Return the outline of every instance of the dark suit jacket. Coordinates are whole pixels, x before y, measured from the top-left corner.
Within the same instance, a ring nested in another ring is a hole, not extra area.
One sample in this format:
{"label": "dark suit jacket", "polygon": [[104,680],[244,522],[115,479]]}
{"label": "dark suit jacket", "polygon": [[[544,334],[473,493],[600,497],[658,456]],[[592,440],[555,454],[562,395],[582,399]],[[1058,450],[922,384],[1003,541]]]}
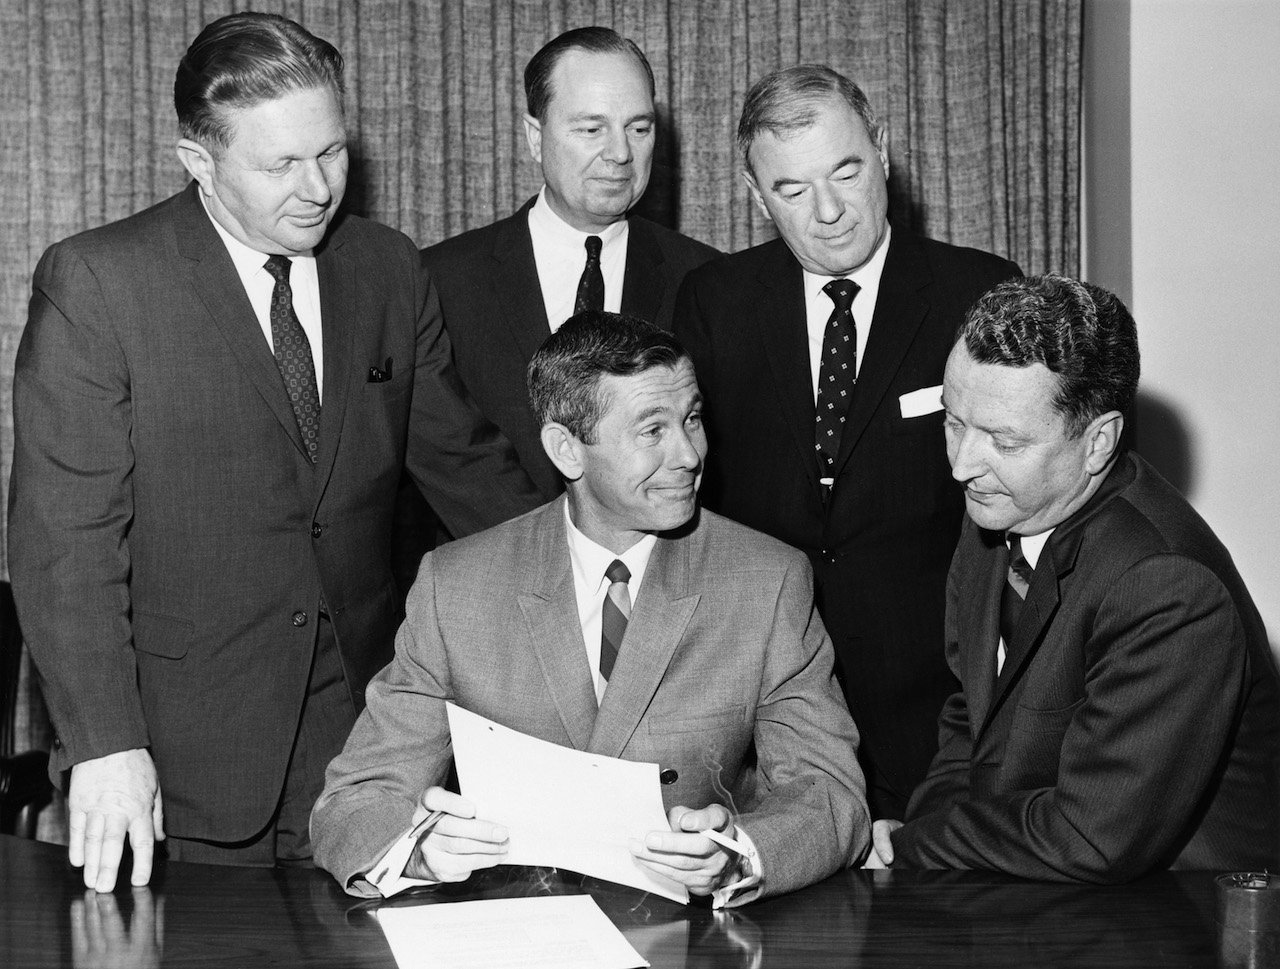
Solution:
{"label": "dark suit jacket", "polygon": [[[357,218],[339,217],[317,255],[324,340],[324,382],[318,463],[308,461],[279,371],[229,255],[201,205],[195,187],[132,217],[53,245],[37,266],[29,319],[17,356],[14,388],[15,448],[10,497],[9,561],[20,617],[57,731],[53,770],[120,750],[149,745],[159,771],[168,830],[179,836],[236,840],[260,831],[277,803],[306,687],[319,605],[326,602],[357,710],[368,678],[388,661],[399,613],[388,557],[394,492],[405,464],[452,527],[465,533],[518,514],[535,503],[531,486],[494,429],[484,424],[454,376],[433,290],[410,240],[394,230]],[[371,380],[373,366],[390,378]]]}
{"label": "dark suit jacket", "polygon": [[955,685],[941,652],[944,581],[962,517],[962,493],[952,480],[945,452],[941,411],[904,419],[899,396],[941,384],[945,362],[963,312],[990,286],[1019,272],[1017,266],[989,254],[920,239],[895,227],[887,255],[865,357],[840,448],[833,494],[824,503],[814,445],[815,417],[800,266],[780,239],[708,264],[689,274],[679,295],[674,331],[691,351],[704,398],[710,447],[702,493],[706,506],[806,551],[814,564],[820,611],[833,639],[846,697],[863,737],[864,766],[874,815],[900,817],[911,791],[923,776],[936,746],[936,716]]}
{"label": "dark suit jacket", "polygon": [[443,782],[451,759],[445,699],[527,734],[575,749],[636,761],[655,762],[676,776],[662,788],[665,807],[727,803],[723,791],[740,791],[753,763],[756,781],[731,809],[760,852],[766,894],[784,892],[819,879],[861,856],[869,838],[862,778],[853,753],[858,737],[835,685],[829,640],[813,609],[809,569],[803,556],[758,533],[703,511],[695,525],[658,537],[612,675],[599,708],[582,635],[565,525],[564,498],[513,521],[438,549],[424,558],[397,641],[395,660],[370,684],[369,701],[340,757],[333,761],[311,821],[317,861],[352,891],[373,891],[354,879],[370,869],[405,828],[426,787]]}
{"label": "dark suit jacket", "polygon": [[[422,260],[436,283],[459,375],[486,417],[498,426],[516,448],[521,464],[547,500],[563,491],[563,481],[541,446],[539,425],[529,408],[525,372],[532,356],[550,332],[528,227],[528,213],[536,197],[508,218],[449,239],[422,251]],[[687,272],[720,254],[714,249],[641,217],[629,217],[628,245],[621,310],[670,330],[677,288]]]}
{"label": "dark suit jacket", "polygon": [[1054,531],[1041,555],[999,679],[995,678],[1000,602],[1009,557],[1002,538],[967,521],[948,581],[947,659],[962,684],[940,717],[941,748],[894,841],[895,864],[911,867],[987,868],[1031,878],[1104,882],[1130,879],[1155,868],[1260,869],[1280,862],[1280,704],[1275,670],[1262,621],[1226,550],[1184,499],[1139,456],[1124,455],[1088,504]]}

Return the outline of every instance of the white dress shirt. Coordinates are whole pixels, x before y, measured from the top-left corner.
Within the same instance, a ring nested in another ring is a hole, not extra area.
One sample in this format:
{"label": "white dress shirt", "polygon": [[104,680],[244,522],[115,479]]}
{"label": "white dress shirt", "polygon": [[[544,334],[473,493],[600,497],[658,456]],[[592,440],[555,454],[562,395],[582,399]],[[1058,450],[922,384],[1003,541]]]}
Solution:
{"label": "white dress shirt", "polygon": [[[228,251],[262,330],[268,346],[274,352],[270,316],[270,308],[276,280],[264,267],[269,256],[244,244],[227,232],[208,211],[201,192],[200,198],[213,225]],[[314,254],[308,253],[291,257],[290,283],[294,310],[308,339],[314,364],[318,395],[323,403],[323,346],[318,276]]]}
{"label": "white dress shirt", "polygon": [[656,534],[647,534],[623,554],[616,554],[593,541],[580,531],[572,521],[567,500],[565,506],[566,529],[579,615],[588,667],[592,674],[598,703],[602,700],[607,683],[599,674],[602,628],[602,610],[610,585],[605,573],[610,564],[616,559],[621,560],[629,571],[628,592],[633,608],[640,589],[650,556],[657,540]]}
{"label": "white dress shirt", "polygon": [[851,307],[856,329],[856,373],[861,370],[877,300],[880,281],[890,240],[890,230],[887,225],[885,236],[868,261],[855,271],[842,277],[817,275],[803,269],[803,277],[812,389],[813,396],[816,404],[820,359],[826,327],[835,305],[830,296],[823,291],[823,287],[836,278],[848,278],[860,286]]}
{"label": "white dress shirt", "polygon": [[[1022,553],[1030,566],[1034,570],[1046,544],[1054,529],[1052,528],[1044,532],[1029,536],[1020,536],[1020,541]],[[998,642],[997,655],[997,676],[1001,673],[1007,650],[1002,636]],[[1008,548],[1012,544],[1007,535],[1005,541]]]}
{"label": "white dress shirt", "polygon": [[597,235],[602,239],[601,268],[605,288],[604,311],[620,312],[626,261],[629,227],[627,219],[623,218],[597,233],[580,232],[554,213],[546,199],[545,185],[528,214],[528,222],[533,248],[536,268],[550,332],[555,332],[573,312],[578,288],[587,258],[585,241],[589,235]]}

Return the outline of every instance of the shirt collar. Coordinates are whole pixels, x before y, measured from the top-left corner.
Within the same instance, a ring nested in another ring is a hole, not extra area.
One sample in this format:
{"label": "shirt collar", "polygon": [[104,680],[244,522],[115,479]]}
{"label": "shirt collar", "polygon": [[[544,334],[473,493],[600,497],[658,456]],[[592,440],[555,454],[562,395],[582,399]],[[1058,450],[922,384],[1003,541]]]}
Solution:
{"label": "shirt collar", "polygon": [[589,233],[578,230],[562,219],[551,207],[546,198],[546,186],[544,184],[528,216],[531,230],[539,232],[547,239],[555,244],[569,246],[579,250],[583,249],[587,236],[594,235],[600,237],[604,246],[622,237],[627,228],[627,221],[625,217],[614,222],[601,231]]}
{"label": "shirt collar", "polygon": [[624,553],[617,554],[595,542],[579,530],[573,522],[569,510],[569,503],[566,498],[564,505],[567,539],[576,582],[579,587],[597,592],[605,582],[605,571],[613,560],[620,559],[627,567],[631,575],[629,586],[633,591],[638,588],[657,540],[657,535],[650,532]]}
{"label": "shirt collar", "polygon": [[860,291],[870,288],[878,289],[879,282],[885,263],[891,235],[891,226],[886,225],[885,235],[870,258],[860,267],[852,272],[837,277],[815,274],[803,269],[805,293],[811,297],[824,295],[823,287],[834,278],[847,278],[858,284]]}
{"label": "shirt collar", "polygon": [[[1036,568],[1038,561],[1049,538],[1053,533],[1055,529],[1051,528],[1043,532],[1033,535],[1026,535],[1020,536],[1020,546],[1024,557],[1032,569]],[[1010,545],[1011,539],[1006,535],[1006,546]]]}

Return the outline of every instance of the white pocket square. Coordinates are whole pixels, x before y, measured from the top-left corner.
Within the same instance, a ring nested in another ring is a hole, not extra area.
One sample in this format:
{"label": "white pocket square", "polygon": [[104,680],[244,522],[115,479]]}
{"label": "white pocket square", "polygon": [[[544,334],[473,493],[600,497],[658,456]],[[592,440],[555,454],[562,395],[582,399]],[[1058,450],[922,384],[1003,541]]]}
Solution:
{"label": "white pocket square", "polygon": [[942,384],[937,386],[924,388],[901,395],[899,399],[901,414],[902,418],[912,418],[934,413],[943,409],[941,397],[942,393]]}

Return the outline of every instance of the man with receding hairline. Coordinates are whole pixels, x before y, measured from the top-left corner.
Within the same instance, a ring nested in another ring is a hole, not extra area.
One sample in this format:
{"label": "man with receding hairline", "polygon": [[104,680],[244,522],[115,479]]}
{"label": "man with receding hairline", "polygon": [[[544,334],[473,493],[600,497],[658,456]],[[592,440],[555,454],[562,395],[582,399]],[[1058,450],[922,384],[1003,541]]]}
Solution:
{"label": "man with receding hairline", "polygon": [[712,450],[705,491],[706,506],[804,550],[814,566],[818,606],[834,643],[846,699],[864,738],[860,754],[874,811],[899,815],[936,749],[935,720],[942,703],[954,686],[941,651],[944,579],[961,520],[961,496],[948,475],[942,444],[939,391],[946,354],[964,310],[992,284],[1019,273],[1017,265],[990,254],[924,239],[888,220],[888,135],[858,85],[829,68],[806,64],[770,74],[751,87],[737,129],[744,176],[757,205],[782,237],[691,271],[680,291],[674,329],[692,353],[706,396]]}
{"label": "man with receding hairline", "polygon": [[525,367],[544,338],[574,312],[590,309],[627,312],[670,330],[677,286],[689,270],[719,254],[712,248],[630,212],[648,186],[657,131],[653,72],[640,47],[607,27],[593,26],[566,31],[544,45],[531,59],[523,73],[528,107],[522,123],[527,145],[544,181],[543,189],[513,215],[423,250],[423,260],[436,282],[459,373],[481,410],[514,444],[524,468],[547,500],[562,492],[561,479],[543,451],[524,385]]}
{"label": "man with receding hairline", "polygon": [[219,19],[200,32],[179,65],[174,90],[180,133],[176,152],[193,180],[185,191],[136,216],[62,241],[47,252],[36,269],[30,313],[14,367],[15,450],[10,495],[9,563],[20,616],[56,730],[51,770],[69,773],[69,856],[91,888],[112,890],[126,839],[133,848],[132,882],[148,882],[154,842],[168,833],[171,858],[230,864],[306,863],[311,854],[306,822],[328,760],[338,751],[363,702],[363,685],[388,659],[400,608],[390,569],[391,512],[402,469],[407,469],[452,529],[462,534],[530,508],[533,490],[506,444],[469,403],[452,370],[435,296],[411,241],[396,231],[339,212],[347,177],[347,133],[342,104],[342,58],[333,47],[284,17],[243,12]]}

